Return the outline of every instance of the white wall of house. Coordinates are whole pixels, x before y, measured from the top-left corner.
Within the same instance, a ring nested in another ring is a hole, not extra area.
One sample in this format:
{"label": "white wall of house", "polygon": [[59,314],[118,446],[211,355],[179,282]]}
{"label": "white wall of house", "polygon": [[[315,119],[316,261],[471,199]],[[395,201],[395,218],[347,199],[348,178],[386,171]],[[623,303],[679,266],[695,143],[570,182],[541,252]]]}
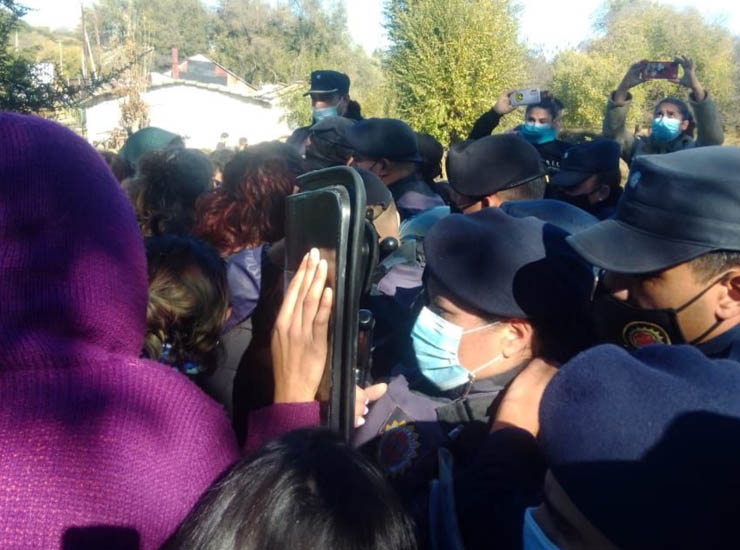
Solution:
{"label": "white wall of house", "polygon": [[[235,145],[240,137],[246,137],[250,144],[282,138],[290,135],[291,131],[282,119],[285,111],[278,107],[259,104],[226,94],[220,91],[183,84],[169,86],[153,88],[143,93],[142,98],[149,106],[150,124],[178,134],[186,138],[187,147],[215,149],[223,132],[229,133],[228,145]],[[85,108],[85,125],[88,140],[93,143],[105,140],[119,124],[121,99],[111,99]]]}

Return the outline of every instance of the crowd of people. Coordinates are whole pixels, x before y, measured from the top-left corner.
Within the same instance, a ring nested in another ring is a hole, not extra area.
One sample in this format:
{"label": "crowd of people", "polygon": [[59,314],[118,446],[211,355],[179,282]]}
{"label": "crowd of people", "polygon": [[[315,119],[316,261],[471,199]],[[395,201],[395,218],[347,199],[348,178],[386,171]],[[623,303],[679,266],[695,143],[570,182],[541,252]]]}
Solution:
{"label": "crowd of people", "polygon": [[[521,126],[493,134],[501,118],[519,110],[508,90],[477,120],[465,141],[444,145],[395,118],[364,118],[345,74],[329,70],[312,72],[309,95],[314,119],[286,140],[200,152],[163,128],[145,128],[131,135],[120,152],[98,152],[71,131],[41,117],[0,113],[0,547],[7,548],[205,549],[522,550],[729,548],[734,544],[740,471],[740,148],[725,146],[721,120],[690,59],[678,57],[684,74],[673,83],[689,90],[688,101],[670,96],[656,103],[650,132],[638,135],[625,129],[630,89],[645,82],[638,62],[606,100],[602,136],[576,144],[559,139],[565,105],[548,93],[524,108]],[[300,175],[332,166],[351,166],[360,175],[381,254],[362,304],[375,315],[370,380],[355,388],[355,429],[350,443],[323,425],[325,404],[317,398],[327,364],[333,301],[327,258],[311,248],[290,280],[285,279],[286,197],[300,192]]]}

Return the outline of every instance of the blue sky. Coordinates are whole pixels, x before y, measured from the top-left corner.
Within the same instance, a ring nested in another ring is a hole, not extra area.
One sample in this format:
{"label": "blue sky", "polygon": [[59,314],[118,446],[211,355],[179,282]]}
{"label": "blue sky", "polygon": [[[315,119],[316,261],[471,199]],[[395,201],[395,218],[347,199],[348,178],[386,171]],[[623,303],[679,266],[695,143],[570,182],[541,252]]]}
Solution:
{"label": "blue sky", "polygon": [[[574,46],[589,37],[594,14],[601,4],[602,0],[570,0],[564,1],[540,0],[518,0],[522,8],[520,19],[522,39],[532,47],[541,47],[549,57],[559,50]],[[345,0],[347,9],[348,25],[353,38],[369,52],[387,45],[382,24],[383,0]],[[79,18],[79,0],[23,0],[24,4],[36,10],[25,17],[30,24],[56,27],[75,27]],[[740,0],[660,0],[664,3],[681,8],[689,6],[698,7],[707,20],[721,20],[736,34],[740,35]]]}

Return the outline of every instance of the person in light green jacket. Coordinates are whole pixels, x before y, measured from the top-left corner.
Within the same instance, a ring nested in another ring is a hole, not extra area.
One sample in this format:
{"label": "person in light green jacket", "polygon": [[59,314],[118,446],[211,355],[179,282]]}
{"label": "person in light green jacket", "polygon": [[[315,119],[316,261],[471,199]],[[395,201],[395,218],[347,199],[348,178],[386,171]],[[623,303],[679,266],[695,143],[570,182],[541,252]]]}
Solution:
{"label": "person in light green jacket", "polygon": [[607,102],[603,126],[603,136],[620,142],[622,158],[629,164],[634,157],[644,154],[659,154],[708,145],[720,145],[725,141],[720,118],[716,106],[696,76],[695,68],[691,59],[684,57],[677,57],[675,61],[683,68],[683,76],[670,81],[690,89],[689,100],[690,106],[683,100],[673,97],[664,98],[655,106],[651,131],[648,137],[636,136],[626,128],[626,119],[632,97],[628,90],[647,81],[642,77],[643,61],[633,64]]}

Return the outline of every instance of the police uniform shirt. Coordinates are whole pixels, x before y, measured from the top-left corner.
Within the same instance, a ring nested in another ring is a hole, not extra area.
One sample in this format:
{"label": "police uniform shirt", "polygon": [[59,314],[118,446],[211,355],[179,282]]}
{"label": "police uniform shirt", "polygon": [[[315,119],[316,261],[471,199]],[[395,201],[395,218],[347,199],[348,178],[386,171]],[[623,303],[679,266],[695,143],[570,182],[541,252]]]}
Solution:
{"label": "police uniform shirt", "polygon": [[432,188],[416,174],[412,174],[390,185],[389,188],[392,194],[402,221],[409,219],[421,212],[428,209],[439,206],[444,206],[444,202],[440,196],[432,190]]}

